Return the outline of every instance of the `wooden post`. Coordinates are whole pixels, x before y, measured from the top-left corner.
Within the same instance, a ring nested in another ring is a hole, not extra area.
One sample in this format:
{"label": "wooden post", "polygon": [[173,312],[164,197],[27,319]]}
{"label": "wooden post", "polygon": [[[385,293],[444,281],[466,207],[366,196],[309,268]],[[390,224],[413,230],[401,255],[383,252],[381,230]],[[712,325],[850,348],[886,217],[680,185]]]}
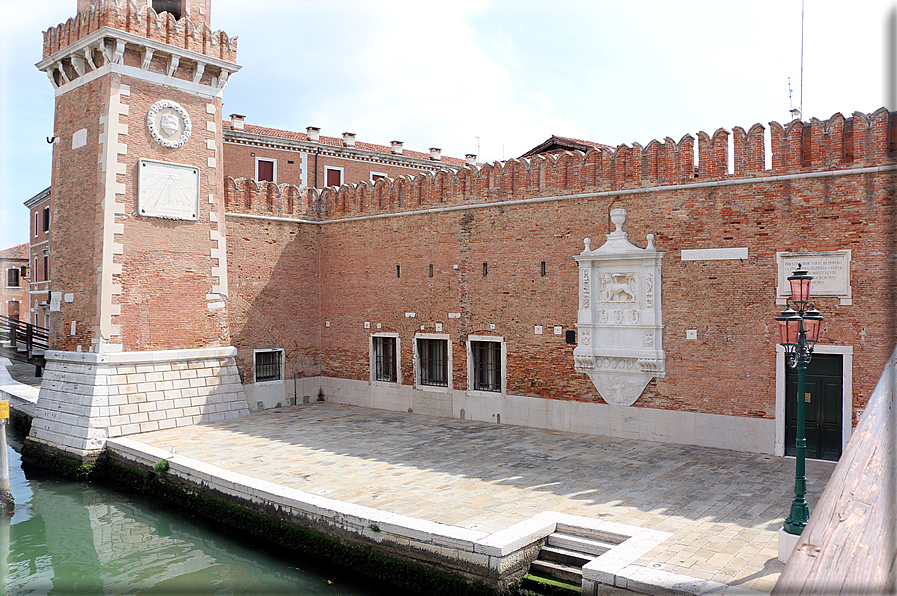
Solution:
{"label": "wooden post", "polygon": [[7,430],[7,421],[9,417],[9,401],[2,401],[0,404],[0,515],[5,515],[10,514],[14,508],[14,500],[11,490],[6,432]]}

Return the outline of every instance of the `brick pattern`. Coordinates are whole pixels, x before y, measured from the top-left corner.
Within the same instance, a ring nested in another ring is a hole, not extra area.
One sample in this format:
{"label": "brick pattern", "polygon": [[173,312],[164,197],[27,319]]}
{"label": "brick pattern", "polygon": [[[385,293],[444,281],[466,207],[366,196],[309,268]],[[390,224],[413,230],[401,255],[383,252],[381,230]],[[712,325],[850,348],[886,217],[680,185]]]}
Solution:
{"label": "brick pattern", "polygon": [[[465,340],[470,334],[491,333],[503,336],[507,345],[507,395],[603,403],[589,379],[573,370],[572,347],[551,329],[574,330],[577,306],[577,268],[573,256],[582,251],[585,236],[598,246],[612,229],[608,215],[612,208],[625,207],[630,241],[642,247],[649,232],[664,256],[661,285],[668,378],[651,381],[635,407],[763,419],[775,419],[775,319],[782,307],[776,305],[776,253],[851,249],[853,305],[841,305],[837,298],[820,298],[816,303],[826,316],[823,342],[854,348],[853,409],[862,409],[890,352],[893,323],[883,305],[895,303],[894,281],[883,277],[892,254],[894,160],[888,151],[889,113],[881,110],[869,115],[853,114],[847,135],[841,115],[805,124],[812,134],[803,136],[801,124],[772,125],[773,169],[763,170],[762,126],[735,133],[736,175],[727,174],[727,132],[699,136],[701,172],[695,179],[692,138],[641,147],[533,158],[382,183],[322,190],[320,194],[320,247],[305,258],[320,262],[320,284],[312,300],[320,300],[320,344],[317,352],[310,345],[304,357],[320,359],[322,376],[367,382],[370,372],[369,335],[377,331],[398,333],[401,339],[401,385],[414,385],[411,343],[416,332],[434,332],[438,323],[451,338],[454,390],[467,389]],[[259,238],[231,256],[233,269],[253,266],[259,279],[274,280],[291,273],[278,264],[291,243],[264,242]],[[735,261],[681,261],[682,249],[747,247],[749,258]],[[242,187],[227,182],[229,222],[241,213],[261,213]],[[253,302],[235,308],[247,312],[256,305],[294,299],[278,283],[259,287]],[[260,228],[272,225],[264,220],[241,219],[241,235],[251,239],[251,220]],[[252,366],[242,354],[251,334],[238,338],[240,367]],[[270,327],[289,324],[271,311]],[[697,330],[697,340],[686,340],[686,330]],[[524,204],[498,203],[528,199]],[[535,335],[537,324],[547,333]]]}
{"label": "brick pattern", "polygon": [[192,358],[177,360],[159,353],[142,353],[142,362],[100,362],[88,360],[78,363],[76,355],[49,352],[39,399],[29,439],[57,447],[74,454],[85,455],[102,449],[106,439],[181,426],[233,419],[249,413],[233,356],[202,356],[198,353]]}
{"label": "brick pattern", "polygon": [[[89,7],[80,2],[77,16],[44,32],[43,57],[47,58],[103,27],[108,27],[131,33],[193,52],[232,62],[236,60],[237,38],[232,38],[222,31],[212,31],[208,25],[209,14],[199,15],[199,10],[192,11],[191,17],[177,20],[169,13],[157,14],[151,6],[140,6],[129,0],[94,0]],[[196,0],[191,0],[191,5],[197,5]]]}

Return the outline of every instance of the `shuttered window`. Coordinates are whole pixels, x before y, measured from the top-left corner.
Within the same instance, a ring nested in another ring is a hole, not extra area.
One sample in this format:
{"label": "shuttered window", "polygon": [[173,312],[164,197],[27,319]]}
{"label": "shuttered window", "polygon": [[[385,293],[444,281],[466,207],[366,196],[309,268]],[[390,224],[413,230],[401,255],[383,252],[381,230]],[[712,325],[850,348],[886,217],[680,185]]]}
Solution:
{"label": "shuttered window", "polygon": [[257,164],[257,181],[265,181],[276,182],[275,177],[275,161],[258,159]]}
{"label": "shuttered window", "polygon": [[340,186],[342,183],[342,171],[337,169],[326,168],[326,186]]}

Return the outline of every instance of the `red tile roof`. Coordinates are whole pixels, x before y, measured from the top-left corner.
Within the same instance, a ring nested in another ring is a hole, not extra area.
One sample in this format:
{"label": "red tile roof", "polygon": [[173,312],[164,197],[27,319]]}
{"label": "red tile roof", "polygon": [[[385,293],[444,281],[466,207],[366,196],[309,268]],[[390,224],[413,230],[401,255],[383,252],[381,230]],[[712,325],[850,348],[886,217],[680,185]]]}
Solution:
{"label": "red tile roof", "polygon": [[28,261],[30,249],[28,243],[23,243],[1,250],[0,251],[0,259],[19,259]]}
{"label": "red tile roof", "polygon": [[553,135],[548,139],[519,157],[525,158],[545,153],[554,153],[577,150],[584,151],[588,150],[589,148],[614,150],[614,148],[607,145],[590,141],[555,135]]}
{"label": "red tile roof", "polygon": [[575,143],[578,143],[591,146],[597,149],[602,148],[613,150],[615,148],[608,145],[587,140],[579,139],[557,135],[553,135],[553,138],[564,140]]}
{"label": "red tile roof", "polygon": [[[242,131],[233,128],[232,121],[226,120],[223,123],[224,128],[228,130],[297,141],[310,142],[306,133],[285,130],[245,123]],[[405,149],[400,156],[429,161],[435,164],[443,163],[458,166],[464,166],[466,160],[443,155],[440,161],[430,160],[430,152],[426,153]],[[357,141],[353,148],[361,150],[393,156],[392,147]],[[320,135],[318,143],[324,145],[343,148],[345,146],[342,138]]]}

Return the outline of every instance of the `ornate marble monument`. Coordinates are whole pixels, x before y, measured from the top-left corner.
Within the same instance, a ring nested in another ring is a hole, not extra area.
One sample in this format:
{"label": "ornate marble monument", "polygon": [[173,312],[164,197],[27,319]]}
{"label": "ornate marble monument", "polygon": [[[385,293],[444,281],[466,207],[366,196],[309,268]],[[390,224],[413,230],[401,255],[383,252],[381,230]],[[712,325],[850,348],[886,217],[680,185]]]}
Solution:
{"label": "ornate marble monument", "polygon": [[590,238],[585,238],[585,250],[575,257],[579,265],[578,344],[574,351],[575,370],[588,375],[603,399],[610,405],[630,406],[638,399],[652,378],[665,378],[665,354],[662,348],[661,263],[664,253],[658,252],[653,244],[653,234],[647,234],[647,246],[643,249],[632,244],[623,228],[626,218],[625,209],[612,209],[610,217],[616,228],[601,247],[593,250]]}

